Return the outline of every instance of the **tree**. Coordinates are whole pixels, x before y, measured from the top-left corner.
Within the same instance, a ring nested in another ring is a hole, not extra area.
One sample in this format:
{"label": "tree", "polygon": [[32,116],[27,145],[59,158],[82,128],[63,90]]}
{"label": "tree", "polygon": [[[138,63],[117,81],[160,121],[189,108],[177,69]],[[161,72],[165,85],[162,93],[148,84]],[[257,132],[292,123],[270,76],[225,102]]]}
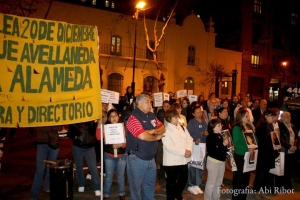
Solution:
{"label": "tree", "polygon": [[148,31],[146,23],[146,18],[144,13],[144,25],[146,40],[147,48],[151,51],[153,55],[153,59],[155,63],[158,70],[161,70],[162,68],[157,59],[157,50],[165,33],[165,30],[171,18],[173,17],[174,11],[178,3],[178,0],[177,0],[172,10],[171,11],[170,15],[167,20],[165,24],[162,29],[161,34],[158,38],[157,33],[157,25],[159,14],[159,13],[157,14],[154,26],[154,47],[152,48],[150,44],[150,40],[149,38]]}
{"label": "tree", "polygon": [[219,96],[219,81],[222,80],[223,77],[229,77],[230,75],[230,74],[227,70],[224,65],[219,63],[215,61],[212,61],[212,62],[208,64],[208,68],[204,69],[197,68],[197,71],[201,74],[203,78],[202,79],[198,81],[198,84],[205,86],[208,84],[210,84],[210,91],[212,86],[214,83],[215,85],[215,90],[216,96]]}
{"label": "tree", "polygon": [[44,2],[49,4],[47,12],[45,14],[44,19],[46,19],[52,4],[53,0],[8,0],[0,0],[0,12],[7,14],[11,14],[20,16],[29,17],[31,16],[29,15],[37,11],[37,5],[40,3]]}

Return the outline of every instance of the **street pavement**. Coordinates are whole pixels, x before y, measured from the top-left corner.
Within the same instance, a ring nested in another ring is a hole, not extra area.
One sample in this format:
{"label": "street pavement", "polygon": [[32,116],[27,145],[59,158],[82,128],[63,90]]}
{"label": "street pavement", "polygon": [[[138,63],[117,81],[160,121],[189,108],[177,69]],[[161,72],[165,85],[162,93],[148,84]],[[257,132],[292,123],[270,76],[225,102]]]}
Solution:
{"label": "street pavement", "polygon": [[[30,198],[30,191],[35,171],[36,140],[36,134],[32,137],[28,137],[29,133],[27,127],[18,129],[14,139],[6,139],[4,144],[2,164],[2,168],[0,171],[0,200],[26,200]],[[277,200],[300,200],[300,183],[295,180],[299,180],[300,174],[300,169],[298,165],[298,169],[295,174],[294,187],[295,189],[292,194],[288,194],[266,195],[267,198]],[[77,190],[78,186],[76,180],[74,180],[74,185],[73,189],[74,193],[74,200],[99,199],[99,197],[95,197],[92,188],[91,180],[86,180],[86,188],[84,193],[79,193]],[[155,200],[162,200],[166,198],[164,171],[162,170],[158,170],[155,192]],[[230,190],[232,181],[232,172],[226,171],[225,173],[222,190],[221,199],[227,200],[231,198]],[[66,138],[61,140],[61,148],[58,159],[68,159],[72,160],[71,144],[71,140]],[[202,200],[204,196],[203,194],[199,195],[193,195],[188,192],[186,188],[183,194],[185,200]],[[112,188],[111,200],[118,200],[117,182],[115,178]],[[39,197],[40,200],[49,200],[51,196],[41,190]],[[126,180],[126,199],[130,199],[128,182]],[[204,178],[203,183],[200,187],[204,190],[207,172],[206,171]],[[250,187],[251,188],[255,174],[251,173]],[[254,195],[249,194],[247,199],[252,200],[254,199]],[[86,169],[84,173],[88,173]]]}

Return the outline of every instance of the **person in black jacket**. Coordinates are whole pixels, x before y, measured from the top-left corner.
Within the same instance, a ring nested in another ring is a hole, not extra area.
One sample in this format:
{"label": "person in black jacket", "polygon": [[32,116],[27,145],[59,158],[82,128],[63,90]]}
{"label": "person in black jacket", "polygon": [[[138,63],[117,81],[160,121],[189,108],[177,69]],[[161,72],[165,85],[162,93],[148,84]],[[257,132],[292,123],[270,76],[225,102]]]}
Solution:
{"label": "person in black jacket", "polygon": [[256,126],[262,114],[266,109],[267,105],[267,101],[265,99],[261,99],[259,105],[259,107],[255,109],[252,110],[252,114],[254,119],[253,123],[255,127]]}
{"label": "person in black jacket", "polygon": [[273,123],[276,116],[275,112],[269,109],[266,109],[263,113],[256,127],[256,136],[258,140],[258,154],[257,161],[256,174],[253,185],[253,189],[259,192],[261,188],[266,186],[270,169],[275,168],[275,159],[277,158],[279,154],[278,150],[274,150],[271,135],[274,131]]}
{"label": "person in black jacket", "polygon": [[91,122],[86,122],[82,123],[72,124],[69,126],[68,135],[73,141],[72,151],[76,167],[76,176],[78,183],[78,192],[84,192],[85,188],[85,179],[83,169],[84,162],[83,157],[86,161],[92,178],[92,184],[93,188],[96,197],[101,195],[100,188],[100,181],[99,174],[97,169],[95,149],[96,138],[95,136],[97,124],[93,121],[89,121]]}
{"label": "person in black jacket", "polygon": [[291,180],[292,176],[294,170],[297,165],[297,157],[296,153],[298,144],[299,143],[299,139],[297,135],[299,131],[292,123],[291,125],[291,114],[288,112],[284,112],[281,114],[281,118],[282,122],[279,123],[280,137],[280,141],[282,146],[283,146],[285,154],[284,175],[277,178],[276,184],[280,184],[277,186],[282,186],[286,189],[292,189],[292,184]]}
{"label": "person in black jacket", "polygon": [[216,118],[211,120],[208,124],[208,129],[209,134],[206,139],[206,144],[208,153],[207,162],[207,167],[208,175],[206,185],[205,187],[204,200],[215,200],[220,199],[220,194],[219,189],[222,183],[224,175],[225,169],[225,162],[228,149],[227,150],[228,139],[223,139],[221,134],[222,128],[221,120],[218,118]]}

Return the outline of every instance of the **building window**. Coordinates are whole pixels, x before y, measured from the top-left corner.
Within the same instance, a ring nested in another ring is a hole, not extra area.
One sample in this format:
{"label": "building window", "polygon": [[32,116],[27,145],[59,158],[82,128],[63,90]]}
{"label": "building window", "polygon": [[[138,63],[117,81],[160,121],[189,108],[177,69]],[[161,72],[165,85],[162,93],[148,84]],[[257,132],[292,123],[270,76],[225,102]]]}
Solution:
{"label": "building window", "polygon": [[189,65],[193,65],[194,67],[195,63],[195,46],[191,45],[188,47],[188,53],[187,64]]}
{"label": "building window", "polygon": [[253,68],[259,68],[260,67],[261,59],[260,54],[257,52],[256,52],[252,55],[251,59],[251,63]]}
{"label": "building window", "polygon": [[252,43],[255,44],[259,44],[260,40],[261,41],[263,33],[263,25],[255,23],[253,23],[253,28]]}
{"label": "building window", "polygon": [[112,36],[111,43],[111,54],[114,55],[121,55],[122,39],[120,36]]}
{"label": "building window", "polygon": [[152,76],[147,76],[149,77],[144,78],[143,85],[143,90],[144,92],[151,91],[152,93],[152,94],[157,92],[159,91],[158,84],[158,79],[156,77]]}
{"label": "building window", "polygon": [[120,92],[118,93],[122,94],[123,83],[123,79],[124,79],[123,75],[122,75],[118,73],[113,73],[108,76],[108,90],[114,91],[116,92]]}
{"label": "building window", "polygon": [[189,77],[185,80],[184,85],[184,89],[189,90],[193,90],[194,92],[194,85],[195,87],[194,79],[191,77]]}
{"label": "building window", "polygon": [[96,5],[97,4],[97,0],[92,0],[92,5]]}
{"label": "building window", "polygon": [[[149,50],[147,46],[146,47],[146,58],[151,60],[155,59],[153,57],[153,53]],[[154,48],[155,42],[153,41],[149,41],[149,44],[152,49]]]}
{"label": "building window", "polygon": [[291,13],[291,25],[297,25],[298,15],[295,13]]}
{"label": "building window", "polygon": [[105,7],[108,8],[110,4],[111,3],[107,0],[105,2]]}
{"label": "building window", "polygon": [[229,88],[228,81],[223,81],[222,84],[221,90],[221,94],[226,95],[230,94],[229,93]]}
{"label": "building window", "polygon": [[112,2],[111,4],[111,8],[114,9],[115,7],[115,2]]}
{"label": "building window", "polygon": [[259,14],[260,16],[261,12],[262,4],[261,0],[254,0],[254,12],[255,14]]}

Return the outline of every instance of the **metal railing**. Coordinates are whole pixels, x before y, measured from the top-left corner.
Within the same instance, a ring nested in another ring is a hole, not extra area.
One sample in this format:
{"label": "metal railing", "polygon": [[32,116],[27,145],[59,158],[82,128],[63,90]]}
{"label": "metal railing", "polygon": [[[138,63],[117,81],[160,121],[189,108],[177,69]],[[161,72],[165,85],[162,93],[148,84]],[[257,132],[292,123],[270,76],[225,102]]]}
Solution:
{"label": "metal railing", "polygon": [[[99,46],[99,53],[102,54],[113,55],[125,57],[133,57],[134,48],[132,47],[128,47],[124,46],[118,47],[113,46],[110,44],[106,44],[100,43]],[[153,56],[151,52],[146,49],[137,48],[136,51],[136,58],[153,60]],[[164,52],[158,51],[157,52],[157,61],[164,61]]]}

